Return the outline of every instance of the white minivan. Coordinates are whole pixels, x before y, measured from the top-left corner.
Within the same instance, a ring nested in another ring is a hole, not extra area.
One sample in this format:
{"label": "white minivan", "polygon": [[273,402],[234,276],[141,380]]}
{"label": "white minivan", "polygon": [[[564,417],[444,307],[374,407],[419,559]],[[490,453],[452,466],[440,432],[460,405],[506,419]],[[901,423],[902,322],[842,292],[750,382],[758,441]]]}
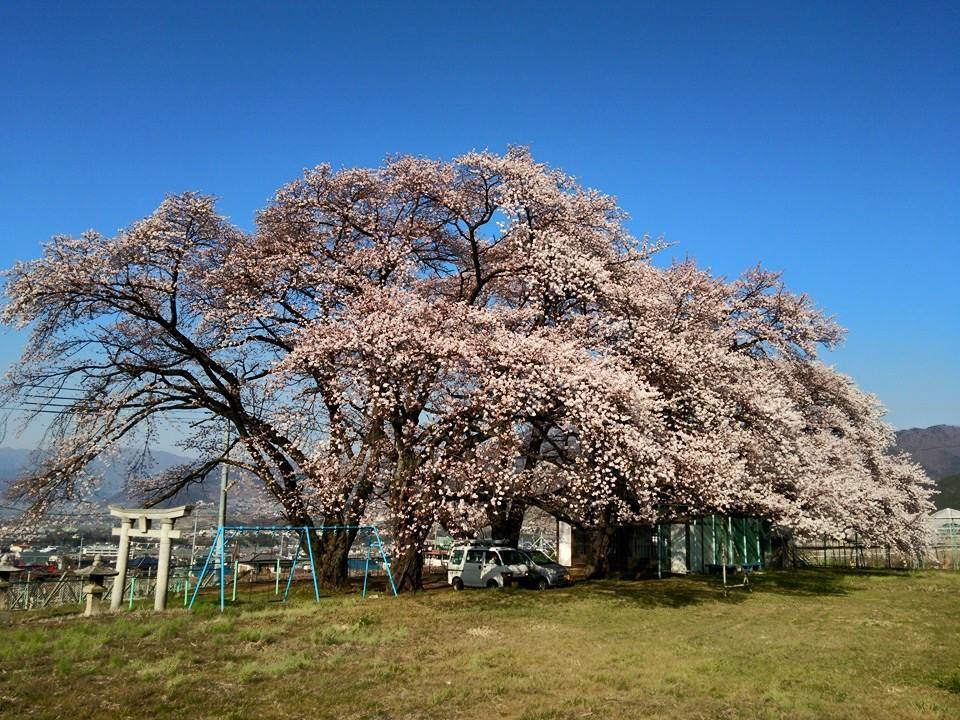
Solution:
{"label": "white minivan", "polygon": [[449,584],[456,590],[461,590],[465,587],[503,587],[520,581],[527,576],[528,570],[525,558],[515,549],[506,546],[486,545],[475,543],[454,546],[451,550],[447,567]]}

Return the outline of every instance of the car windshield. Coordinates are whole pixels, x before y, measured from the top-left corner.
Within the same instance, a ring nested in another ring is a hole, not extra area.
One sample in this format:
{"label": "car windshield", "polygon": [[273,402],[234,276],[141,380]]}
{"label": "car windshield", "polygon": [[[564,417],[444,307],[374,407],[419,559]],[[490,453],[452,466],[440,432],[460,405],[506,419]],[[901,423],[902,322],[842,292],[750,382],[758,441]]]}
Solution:
{"label": "car windshield", "polygon": [[504,564],[509,565],[522,564],[526,562],[526,558],[522,554],[515,550],[509,549],[500,549],[498,552]]}
{"label": "car windshield", "polygon": [[525,553],[533,563],[540,564],[552,564],[554,560],[552,560],[542,552],[537,550],[530,551],[525,551]]}

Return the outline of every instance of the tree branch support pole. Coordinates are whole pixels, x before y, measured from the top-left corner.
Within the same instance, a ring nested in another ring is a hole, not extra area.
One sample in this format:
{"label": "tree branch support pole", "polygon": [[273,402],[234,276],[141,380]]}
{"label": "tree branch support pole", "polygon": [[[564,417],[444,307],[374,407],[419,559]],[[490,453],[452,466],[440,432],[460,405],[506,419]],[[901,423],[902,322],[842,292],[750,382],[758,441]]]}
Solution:
{"label": "tree branch support pole", "polygon": [[656,505],[656,521],[654,528],[652,539],[654,541],[657,563],[657,574],[658,580],[662,578],[662,560],[661,553],[662,549],[661,544],[661,529],[662,509],[660,505]]}

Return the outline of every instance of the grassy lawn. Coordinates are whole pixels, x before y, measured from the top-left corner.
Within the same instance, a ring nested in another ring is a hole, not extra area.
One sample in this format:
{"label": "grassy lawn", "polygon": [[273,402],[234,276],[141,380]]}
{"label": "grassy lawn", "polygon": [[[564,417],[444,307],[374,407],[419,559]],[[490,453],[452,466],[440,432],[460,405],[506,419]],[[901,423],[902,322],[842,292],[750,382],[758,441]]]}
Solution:
{"label": "grassy lawn", "polygon": [[837,572],[824,570],[756,576],[753,593],[723,597],[712,579],[674,578],[656,581],[582,583],[568,589],[539,593],[523,590],[454,592],[442,589],[400,598],[339,596],[313,603],[304,585],[285,607],[272,602],[273,595],[248,593],[221,617],[209,599],[193,615],[178,609],[161,617],[138,610],[91,621],[43,612],[13,615],[12,624],[0,629],[0,717],[261,718],[741,718],[960,718],[960,573]]}

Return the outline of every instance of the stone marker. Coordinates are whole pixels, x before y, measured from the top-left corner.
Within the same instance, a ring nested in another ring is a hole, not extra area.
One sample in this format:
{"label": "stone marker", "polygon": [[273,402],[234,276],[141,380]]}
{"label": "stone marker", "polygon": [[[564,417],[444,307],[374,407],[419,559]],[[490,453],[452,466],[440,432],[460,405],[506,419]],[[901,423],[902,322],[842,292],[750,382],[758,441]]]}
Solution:
{"label": "stone marker", "polygon": [[20,572],[20,569],[13,565],[9,554],[4,554],[0,559],[0,613],[9,610],[9,602],[8,593],[10,585],[10,579],[13,574]]}
{"label": "stone marker", "polygon": [[87,617],[100,614],[99,604],[106,591],[103,581],[105,577],[117,576],[119,572],[101,563],[101,556],[97,553],[91,566],[75,571],[75,575],[88,578],[88,582],[83,586],[82,590],[86,596],[86,603],[83,616]]}

